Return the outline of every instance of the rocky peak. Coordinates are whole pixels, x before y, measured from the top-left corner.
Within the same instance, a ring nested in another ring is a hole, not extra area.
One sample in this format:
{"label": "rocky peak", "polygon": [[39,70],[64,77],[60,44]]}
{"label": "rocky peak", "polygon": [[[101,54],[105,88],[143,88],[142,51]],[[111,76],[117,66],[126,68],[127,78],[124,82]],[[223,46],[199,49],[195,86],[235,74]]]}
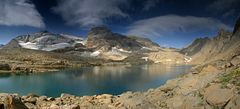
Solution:
{"label": "rocky peak", "polygon": [[103,27],[95,27],[93,28],[89,31],[88,36],[102,37],[105,36],[110,36],[111,32],[112,34],[111,30],[107,29],[109,28]]}
{"label": "rocky peak", "polygon": [[234,34],[238,32],[240,32],[240,18],[238,18],[238,20],[236,22],[233,33]]}
{"label": "rocky peak", "polygon": [[198,38],[193,41],[192,44],[187,47],[182,49],[180,52],[184,54],[186,54],[190,56],[194,55],[195,54],[201,50],[204,45],[205,47],[206,43],[207,43],[211,40],[207,37],[203,38]]}

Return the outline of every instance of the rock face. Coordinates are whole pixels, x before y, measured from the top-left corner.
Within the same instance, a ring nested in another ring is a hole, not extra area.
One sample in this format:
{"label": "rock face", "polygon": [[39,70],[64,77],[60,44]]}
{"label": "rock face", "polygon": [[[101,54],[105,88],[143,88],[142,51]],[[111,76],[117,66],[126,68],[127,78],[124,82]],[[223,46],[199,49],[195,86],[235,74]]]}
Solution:
{"label": "rock face", "polygon": [[233,97],[233,91],[229,89],[225,89],[221,88],[222,87],[218,84],[219,85],[213,85],[205,89],[206,90],[204,96],[207,102],[215,107],[221,108],[222,107]]}
{"label": "rock face", "polygon": [[194,41],[193,42],[190,46],[187,47],[182,49],[180,52],[189,56],[192,56],[200,51],[210,40],[210,39],[206,37],[207,38],[199,38]]}
{"label": "rock face", "polygon": [[231,61],[232,58],[238,56],[240,53],[240,34],[238,34],[239,28],[239,20],[238,20],[235,27],[233,34],[229,32],[223,31],[225,30],[220,30],[220,31],[217,36],[211,39],[208,38],[200,39],[195,40],[191,45],[181,50],[182,54],[186,54],[192,58],[192,63],[194,64],[207,63],[219,60],[226,61]]}
{"label": "rock face", "polygon": [[236,22],[235,27],[233,33],[234,34],[236,34],[240,32],[240,18],[238,18],[238,20]]}

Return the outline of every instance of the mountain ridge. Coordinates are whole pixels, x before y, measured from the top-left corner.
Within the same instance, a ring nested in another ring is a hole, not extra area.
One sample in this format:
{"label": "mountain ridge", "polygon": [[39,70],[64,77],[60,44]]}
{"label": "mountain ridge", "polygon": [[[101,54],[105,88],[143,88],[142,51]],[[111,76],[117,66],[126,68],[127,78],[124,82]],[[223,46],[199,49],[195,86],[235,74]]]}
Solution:
{"label": "mountain ridge", "polygon": [[[233,60],[233,57],[240,55],[240,49],[239,51],[240,45],[240,37],[239,31],[240,33],[239,26],[239,19],[236,23],[235,28],[233,32],[228,32],[222,29],[219,32],[216,36],[210,39],[207,39],[207,41],[204,41],[204,39],[199,40],[197,39],[190,45],[187,47],[181,50],[181,51],[183,54],[187,54],[188,56],[192,57],[192,63],[197,64],[207,63],[220,60],[225,62]],[[196,43],[197,43],[202,46],[198,46],[196,47]],[[193,54],[192,51],[195,51]]]}

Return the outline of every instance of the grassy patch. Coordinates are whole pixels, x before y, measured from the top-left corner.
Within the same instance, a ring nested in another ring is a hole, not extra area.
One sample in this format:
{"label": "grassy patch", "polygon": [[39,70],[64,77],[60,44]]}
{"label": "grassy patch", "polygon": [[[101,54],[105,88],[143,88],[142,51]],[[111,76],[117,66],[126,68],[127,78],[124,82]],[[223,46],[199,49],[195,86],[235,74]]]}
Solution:
{"label": "grassy patch", "polygon": [[229,83],[233,84],[237,86],[240,86],[240,68],[230,71],[230,73],[225,74],[221,75],[219,79],[220,79],[220,83],[221,83],[225,86]]}

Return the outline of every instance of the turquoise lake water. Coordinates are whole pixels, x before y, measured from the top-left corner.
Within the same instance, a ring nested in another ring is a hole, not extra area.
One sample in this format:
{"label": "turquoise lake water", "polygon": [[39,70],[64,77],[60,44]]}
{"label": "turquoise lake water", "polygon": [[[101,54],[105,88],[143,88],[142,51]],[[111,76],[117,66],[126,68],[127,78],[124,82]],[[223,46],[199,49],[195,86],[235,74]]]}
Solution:
{"label": "turquoise lake water", "polygon": [[0,93],[17,93],[21,95],[26,95],[29,93],[33,93],[39,95],[43,95],[55,97],[61,95],[61,93],[67,93],[81,96],[86,95],[93,95],[106,93],[111,94],[117,95],[127,91],[145,91],[151,88],[156,88],[164,84],[167,80],[175,78],[181,75],[190,71],[191,66],[187,65],[166,65],[154,64],[152,65],[129,65],[107,66],[85,67],[84,68],[63,70],[56,72],[43,73],[26,75],[20,75],[0,74]]}

